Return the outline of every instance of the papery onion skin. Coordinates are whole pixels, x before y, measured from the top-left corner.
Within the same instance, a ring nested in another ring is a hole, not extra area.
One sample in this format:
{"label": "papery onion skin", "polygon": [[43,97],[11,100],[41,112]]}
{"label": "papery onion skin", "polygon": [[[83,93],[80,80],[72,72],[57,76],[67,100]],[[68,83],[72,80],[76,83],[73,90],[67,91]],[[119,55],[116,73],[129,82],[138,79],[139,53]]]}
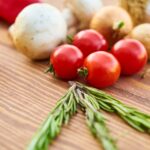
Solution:
{"label": "papery onion skin", "polygon": [[[131,30],[132,30],[133,26],[132,20],[128,13],[123,9],[121,7],[115,6],[108,6],[103,8],[97,13],[96,13],[91,21],[90,28],[95,30],[102,34],[106,39],[110,45],[111,46],[116,42],[121,39],[128,35]],[[114,25],[120,21],[124,23],[124,25],[121,29],[117,30],[114,29]]]}

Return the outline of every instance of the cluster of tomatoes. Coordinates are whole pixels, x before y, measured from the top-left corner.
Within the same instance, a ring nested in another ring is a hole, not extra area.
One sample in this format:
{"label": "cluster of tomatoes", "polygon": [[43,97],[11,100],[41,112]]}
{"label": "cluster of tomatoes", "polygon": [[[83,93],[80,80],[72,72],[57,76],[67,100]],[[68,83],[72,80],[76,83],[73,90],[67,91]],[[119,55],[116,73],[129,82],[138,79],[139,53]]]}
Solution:
{"label": "cluster of tomatoes", "polygon": [[72,44],[65,44],[60,46],[55,49],[51,56],[50,61],[51,66],[50,69],[52,71],[60,78],[64,80],[72,80],[77,79],[78,75],[82,75],[91,86],[98,88],[104,88],[110,86],[116,82],[120,76],[120,74],[125,75],[132,75],[140,71],[147,62],[147,53],[145,47],[139,41],[131,39],[123,39],[114,44],[114,45],[110,50],[108,44],[105,38],[101,34],[93,30],[89,29],[81,31],[74,36],[72,40]]}

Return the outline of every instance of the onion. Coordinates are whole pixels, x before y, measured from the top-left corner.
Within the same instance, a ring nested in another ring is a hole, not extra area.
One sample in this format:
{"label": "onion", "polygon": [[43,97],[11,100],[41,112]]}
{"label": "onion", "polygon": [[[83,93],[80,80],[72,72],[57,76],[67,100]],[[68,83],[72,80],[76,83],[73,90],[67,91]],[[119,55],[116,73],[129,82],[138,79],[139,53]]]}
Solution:
{"label": "onion", "polygon": [[132,38],[137,40],[141,42],[145,47],[147,51],[149,60],[150,60],[150,31],[149,33],[150,29],[150,23],[145,23],[140,25],[139,25],[135,27],[132,31],[127,37],[128,38]]}
{"label": "onion", "polygon": [[[107,40],[111,46],[117,41],[120,39],[121,39],[127,35],[132,29],[133,25],[132,20],[128,13],[123,9],[121,7],[115,6],[109,6],[102,8],[99,12],[95,14],[91,22],[90,27],[90,28],[95,30],[101,33]],[[122,24],[122,25],[120,24],[121,22]]]}
{"label": "onion", "polygon": [[127,10],[131,16],[135,25],[145,22],[150,22],[150,0],[119,0],[120,4],[120,6]]}

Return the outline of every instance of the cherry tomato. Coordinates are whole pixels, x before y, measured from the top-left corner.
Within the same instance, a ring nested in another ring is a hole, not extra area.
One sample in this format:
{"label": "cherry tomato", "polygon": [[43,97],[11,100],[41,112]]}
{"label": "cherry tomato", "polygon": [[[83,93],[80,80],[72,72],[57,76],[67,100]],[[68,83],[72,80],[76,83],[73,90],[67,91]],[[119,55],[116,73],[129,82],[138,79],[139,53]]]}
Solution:
{"label": "cherry tomato", "polygon": [[64,45],[57,47],[54,51],[51,56],[50,62],[53,67],[55,74],[59,77],[63,79],[68,80],[75,79],[77,76],[77,69],[81,67],[83,64],[83,55],[81,51],[76,47],[71,45],[65,44]]}
{"label": "cherry tomato", "polygon": [[101,34],[96,31],[91,29],[89,29],[81,31],[74,36],[73,41],[73,45],[74,45],[80,49],[83,53],[84,57],[85,57],[92,53],[96,51],[100,51],[101,50],[106,51],[108,49],[108,45],[106,40],[105,39]]}
{"label": "cherry tomato", "polygon": [[101,52],[95,52],[91,54],[85,59],[83,67],[87,68],[88,73],[87,78],[88,83],[93,86],[97,88],[104,88],[110,86],[115,83],[118,79],[120,75],[120,65],[117,60],[113,55],[109,53],[104,51],[99,51]]}
{"label": "cherry tomato", "polygon": [[145,47],[144,48],[143,44],[136,40],[130,39],[124,39],[119,41],[113,46],[113,47],[111,51],[113,55],[117,58],[121,66],[122,74],[125,75],[132,75],[138,72],[143,68],[147,61],[147,53]]}

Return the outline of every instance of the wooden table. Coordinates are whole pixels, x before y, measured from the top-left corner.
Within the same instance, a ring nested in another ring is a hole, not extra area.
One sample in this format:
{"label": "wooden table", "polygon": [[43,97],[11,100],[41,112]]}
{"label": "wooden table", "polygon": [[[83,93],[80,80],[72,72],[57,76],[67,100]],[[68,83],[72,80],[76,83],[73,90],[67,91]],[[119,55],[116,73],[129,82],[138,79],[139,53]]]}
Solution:
{"label": "wooden table", "polygon": [[[57,100],[68,88],[68,83],[55,79],[51,76],[43,73],[48,66],[48,62],[33,62],[31,61],[23,55],[17,52],[13,46],[7,31],[8,27],[9,26],[2,22],[0,24],[0,150],[23,150],[39,126],[46,117],[49,112],[55,104]],[[85,120],[83,113],[79,111],[77,115],[73,117],[69,125],[64,127],[60,135],[53,143],[51,147],[52,150],[97,150],[102,149],[100,144],[96,141],[89,131],[86,125]],[[113,86],[104,90],[119,98],[122,101],[132,106],[136,107],[145,112],[150,113],[150,75],[147,75],[145,79],[140,79],[139,74],[131,77],[123,77]],[[150,150],[150,139],[149,135],[138,132],[130,127],[115,115],[104,113],[107,118],[107,123],[111,131],[113,136],[118,140],[118,146],[120,150]],[[52,0],[47,0],[48,3],[52,2],[58,5],[58,1]],[[59,0],[59,7],[61,7],[61,1]],[[150,67],[149,63],[146,67]]]}

